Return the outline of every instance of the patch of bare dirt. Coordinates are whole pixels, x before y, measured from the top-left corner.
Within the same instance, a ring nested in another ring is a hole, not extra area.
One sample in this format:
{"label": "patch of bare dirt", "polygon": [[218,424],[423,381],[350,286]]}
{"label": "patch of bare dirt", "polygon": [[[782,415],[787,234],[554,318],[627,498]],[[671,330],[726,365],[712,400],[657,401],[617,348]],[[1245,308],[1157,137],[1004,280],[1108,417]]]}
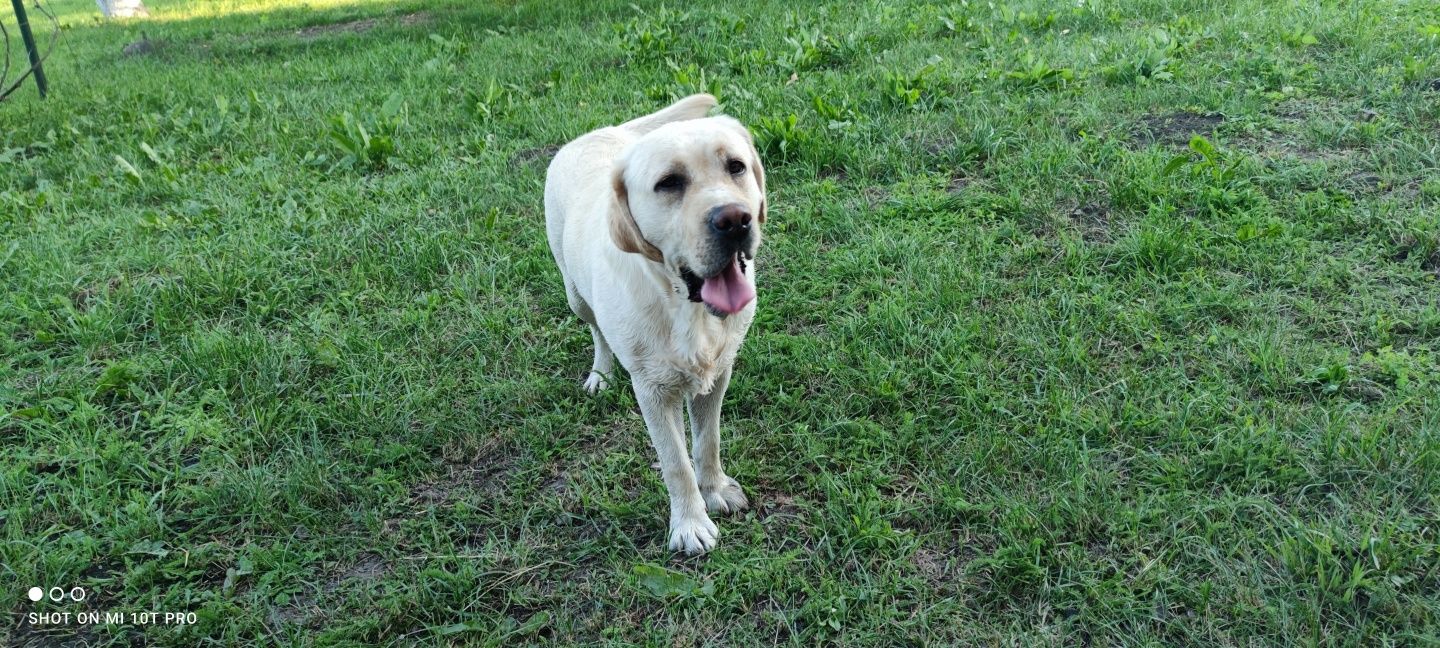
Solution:
{"label": "patch of bare dirt", "polygon": [[121,280],[117,277],[113,277],[103,283],[90,284],[74,292],[71,296],[72,305],[81,312],[88,311],[98,297],[114,291],[120,286]]}
{"label": "patch of bare dirt", "polygon": [[1317,150],[1309,146],[1279,137],[1265,139],[1252,149],[1259,157],[1267,159],[1274,159],[1287,157],[1310,162],[1322,162],[1332,160],[1343,160],[1346,156],[1342,153],[1338,153],[1332,150],[1326,151]]}
{"label": "patch of bare dirt", "polygon": [[958,141],[954,135],[942,132],[925,132],[908,136],[907,138],[917,149],[922,150],[929,156],[938,156],[952,150]]}
{"label": "patch of bare dirt", "polygon": [[922,547],[915,552],[912,559],[917,571],[928,581],[932,583],[939,583],[952,580],[953,576],[949,567],[946,557],[943,553],[928,548]]}
{"label": "patch of bare dirt", "polygon": [[556,144],[546,145],[546,146],[524,149],[519,151],[512,157],[512,161],[517,164],[528,164],[537,161],[549,161],[560,149],[562,145]]}
{"label": "patch of bare dirt", "polygon": [[1212,138],[1217,127],[1224,122],[1224,116],[1217,114],[1203,114],[1183,112],[1166,115],[1151,115],[1142,120],[1139,131],[1135,135],[1135,140],[1146,145],[1161,144],[1175,146],[1185,146],[1195,134]]}
{"label": "patch of bare dirt", "polygon": [[314,38],[328,34],[348,32],[349,33],[361,33],[374,28],[380,22],[375,18],[369,18],[352,21],[312,26],[295,31],[296,36],[303,38]]}
{"label": "patch of bare dirt", "polygon": [[951,195],[958,195],[964,192],[967,188],[973,184],[974,179],[961,173],[957,173],[952,176],[947,184],[947,192]]}
{"label": "patch of bare dirt", "polygon": [[1379,190],[1383,187],[1384,183],[1383,179],[1378,174],[1367,172],[1357,172],[1349,176],[1346,180],[1346,185],[1356,191],[1362,193],[1371,193]]}
{"label": "patch of bare dirt", "polygon": [[396,17],[368,18],[344,22],[318,25],[303,28],[296,31],[295,35],[302,39],[312,39],[331,34],[346,33],[362,33],[382,25],[411,26],[428,22],[432,18],[428,12],[417,12]]}
{"label": "patch of bare dirt", "polygon": [[477,495],[485,496],[496,495],[503,491],[516,467],[518,459],[503,442],[491,437],[445,447],[443,461],[435,466],[443,472],[434,478],[410,486],[408,502],[413,509],[412,514],[419,514],[429,507],[444,506],[456,500]]}
{"label": "patch of bare dirt", "polygon": [[775,516],[793,518],[799,518],[799,508],[796,504],[794,497],[777,492],[764,495],[755,503],[763,519],[768,519]]}
{"label": "patch of bare dirt", "polygon": [[142,40],[125,45],[122,49],[122,56],[127,57],[136,57],[148,55],[156,53],[166,45],[166,42],[162,40],[150,40],[142,35]]}
{"label": "patch of bare dirt", "polygon": [[569,476],[568,472],[562,471],[551,479],[545,482],[543,488],[557,495],[564,495],[571,489]]}
{"label": "patch of bare dirt", "polygon": [[891,194],[888,188],[877,185],[864,188],[861,193],[861,197],[865,203],[867,211],[876,209],[889,200]]}
{"label": "patch of bare dirt", "polygon": [[289,604],[272,610],[270,614],[271,621],[277,625],[292,623],[305,627],[317,624],[325,618],[325,611],[319,604],[322,595],[328,595],[344,587],[350,587],[382,578],[391,571],[387,562],[377,554],[367,553],[359,555],[357,562],[327,579],[322,591],[318,593],[307,590],[294,594]]}
{"label": "patch of bare dirt", "polygon": [[440,504],[446,502],[450,499],[450,489],[448,485],[441,483],[426,483],[419,484],[412,488],[410,493],[412,501],[421,504]]}
{"label": "patch of bare dirt", "polygon": [[1111,238],[1110,234],[1111,228],[1110,209],[1099,201],[1090,201],[1076,206],[1068,212],[1068,217],[1080,230],[1083,239],[1087,242],[1109,242]]}
{"label": "patch of bare dirt", "polygon": [[827,166],[822,169],[820,174],[822,178],[833,180],[837,183],[843,183],[849,180],[849,175],[847,170],[842,166]]}
{"label": "patch of bare dirt", "polygon": [[1301,122],[1317,118],[1327,111],[1327,105],[1320,102],[1292,97],[1284,100],[1271,107],[1268,112],[1286,122]]}
{"label": "patch of bare dirt", "polygon": [[357,561],[348,568],[332,577],[327,582],[325,588],[326,593],[334,591],[346,583],[357,581],[366,582],[377,580],[390,572],[390,566],[380,555],[372,553],[366,553],[360,555]]}
{"label": "patch of bare dirt", "polygon": [[460,492],[469,491],[484,495],[495,495],[504,490],[515,467],[514,457],[507,457],[488,463],[478,463],[462,466],[451,466],[449,474],[441,482],[421,485],[421,496],[442,497],[441,502],[452,500]]}

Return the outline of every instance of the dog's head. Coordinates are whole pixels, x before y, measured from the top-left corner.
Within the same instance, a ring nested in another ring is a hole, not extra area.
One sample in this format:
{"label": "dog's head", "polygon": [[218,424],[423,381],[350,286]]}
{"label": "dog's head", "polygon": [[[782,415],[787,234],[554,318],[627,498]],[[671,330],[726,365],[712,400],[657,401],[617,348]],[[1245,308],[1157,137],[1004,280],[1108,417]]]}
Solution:
{"label": "dog's head", "polygon": [[722,316],[739,312],[755,298],[753,273],[746,265],[760,246],[761,228],[767,217],[764,170],[749,132],[735,119],[722,116],[669,123],[641,137],[617,159],[613,185],[618,203],[609,228],[618,247],[672,267],[687,284],[692,300],[703,301],[712,312]]}

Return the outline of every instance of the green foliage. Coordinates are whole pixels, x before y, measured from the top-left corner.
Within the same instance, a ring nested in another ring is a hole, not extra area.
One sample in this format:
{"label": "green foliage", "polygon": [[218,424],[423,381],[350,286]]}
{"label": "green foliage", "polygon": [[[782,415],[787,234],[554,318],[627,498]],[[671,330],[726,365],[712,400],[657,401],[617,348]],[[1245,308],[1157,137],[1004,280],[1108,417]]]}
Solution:
{"label": "green foliage", "polygon": [[691,94],[702,93],[710,94],[723,101],[725,94],[718,79],[709,75],[705,70],[692,63],[682,67],[667,59],[666,64],[671,71],[671,83],[663,86],[653,86],[646,95],[657,101],[674,101]]}
{"label": "green foliage", "polygon": [[469,53],[469,44],[458,36],[446,37],[436,33],[431,33],[428,37],[433,46],[434,55],[423,63],[422,69],[429,71],[443,70],[453,72],[458,69],[458,63]]}
{"label": "green foliage", "polygon": [[847,60],[860,47],[854,32],[839,40],[815,28],[795,32],[785,38],[785,46],[776,59],[776,64],[784,71],[796,74],[824,67],[834,66]]}
{"label": "green foliage", "polygon": [[970,14],[968,8],[962,8],[952,7],[942,12],[939,17],[940,24],[939,35],[949,37],[963,37],[983,30],[983,24]]}
{"label": "green foliage", "polygon": [[1409,83],[1428,82],[1440,75],[1440,65],[1433,56],[1416,55],[1406,58],[1402,64],[1402,72],[1404,80]]}
{"label": "green foliage", "polygon": [[1381,564],[1381,555],[1385,549],[1385,542],[1379,538],[1369,538],[1368,547],[1341,548],[1330,534],[1315,529],[1296,529],[1280,541],[1274,552],[1279,562],[1289,570],[1307,593],[1330,605],[1355,603],[1357,596],[1364,596],[1377,589],[1375,580]]}
{"label": "green foliage", "polygon": [[1066,87],[1076,78],[1073,70],[1069,68],[1053,68],[1030,53],[1026,53],[1021,68],[1006,72],[1004,76],[1016,85],[1038,88],[1053,89]]}
{"label": "green foliage", "polygon": [[395,93],[388,98],[376,114],[364,120],[358,120],[348,111],[331,117],[326,135],[331,143],[340,150],[341,156],[337,164],[373,171],[384,169],[397,152],[395,138],[404,123],[404,102],[401,94]]}
{"label": "green foliage", "polygon": [[846,130],[862,120],[862,116],[843,99],[833,99],[817,94],[811,97],[811,103],[819,117],[826,122],[828,128],[832,130]]}
{"label": "green foliage", "polygon": [[798,116],[792,113],[781,117],[762,117],[757,121],[750,125],[757,147],[765,155],[782,161],[795,158],[811,140],[811,133],[799,125]]}
{"label": "green foliage", "polygon": [[639,585],[654,596],[661,598],[708,596],[715,594],[715,585],[711,582],[699,583],[694,579],[684,574],[652,564],[641,564],[635,566],[632,570]]}
{"label": "green foliage", "polygon": [[1315,369],[1306,382],[1318,388],[1322,393],[1333,394],[1344,388],[1351,378],[1351,368],[1348,364],[1333,363]]}
{"label": "green foliage", "polygon": [[932,57],[925,65],[915,72],[908,74],[892,72],[886,72],[883,81],[882,97],[887,105],[904,108],[915,109],[934,104],[936,88],[933,82],[933,76],[940,61],[939,57]]}
{"label": "green foliage", "polygon": [[673,10],[662,4],[654,9],[643,9],[635,4],[630,7],[637,14],[627,22],[613,25],[613,31],[617,35],[620,47],[631,59],[642,62],[660,62],[677,54],[677,47],[681,42],[685,24],[690,18],[689,14]]}
{"label": "green foliage", "polygon": [[551,621],[550,613],[542,611],[533,615],[523,623],[507,616],[497,627],[487,619],[456,623],[437,628],[436,634],[443,637],[472,634],[477,632],[485,634],[486,638],[476,641],[472,644],[489,648],[508,645],[512,642],[533,635],[546,627]]}
{"label": "green foliage", "polygon": [[1178,64],[1177,57],[1183,50],[1183,46],[1172,37],[1168,31],[1161,29],[1151,31],[1140,44],[1127,43],[1119,48],[1121,60],[1102,69],[1102,73],[1108,82],[1121,85],[1133,83],[1144,84],[1173,81]]}
{"label": "green foliage", "polygon": [[[1242,172],[1246,158],[1242,155],[1223,152],[1206,138],[1195,134],[1188,143],[1189,153],[1172,157],[1162,170],[1161,176],[1169,176],[1183,169],[1188,170],[1188,175],[1202,183],[1199,193],[1201,203],[1208,209],[1225,212],[1241,209],[1259,200],[1250,182],[1250,177]],[[1250,230],[1243,227],[1237,231],[1237,237],[1253,238],[1264,233],[1258,230]]]}
{"label": "green foliage", "polygon": [[1280,33],[1281,40],[1288,45],[1299,48],[1303,48],[1318,45],[1320,40],[1310,31],[1302,27],[1293,27]]}
{"label": "green foliage", "polygon": [[483,123],[487,123],[503,116],[514,105],[516,87],[507,85],[503,85],[492,78],[486,84],[485,88],[481,91],[467,90],[465,97],[466,104],[473,113],[476,119]]}
{"label": "green foliage", "polygon": [[1191,138],[1188,144],[1189,151],[1196,155],[1184,154],[1175,156],[1167,163],[1162,171],[1162,175],[1169,175],[1183,168],[1188,168],[1191,174],[1205,177],[1218,186],[1227,186],[1237,180],[1236,170],[1243,158],[1238,156],[1225,156],[1205,137],[1197,135]]}

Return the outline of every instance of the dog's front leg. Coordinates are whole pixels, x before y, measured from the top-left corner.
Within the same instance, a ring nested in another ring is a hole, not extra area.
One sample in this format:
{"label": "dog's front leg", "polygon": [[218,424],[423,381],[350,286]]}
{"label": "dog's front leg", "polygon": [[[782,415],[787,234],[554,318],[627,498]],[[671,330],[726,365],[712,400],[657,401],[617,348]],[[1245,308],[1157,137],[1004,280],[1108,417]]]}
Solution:
{"label": "dog's front leg", "polygon": [[635,382],[635,392],[654,447],[657,452],[670,503],[670,526],[669,548],[676,551],[682,550],[690,554],[702,553],[713,548],[717,543],[718,529],[707,515],[704,501],[697,486],[696,476],[686,453],[682,416],[682,402],[680,394],[641,382]]}
{"label": "dog's front leg", "polygon": [[748,503],[739,483],[724,473],[719,454],[719,424],[722,405],[732,371],[728,367],[717,378],[711,391],[706,394],[698,394],[692,397],[689,404],[690,417],[693,434],[693,455],[698,487],[709,511],[732,512],[745,508]]}

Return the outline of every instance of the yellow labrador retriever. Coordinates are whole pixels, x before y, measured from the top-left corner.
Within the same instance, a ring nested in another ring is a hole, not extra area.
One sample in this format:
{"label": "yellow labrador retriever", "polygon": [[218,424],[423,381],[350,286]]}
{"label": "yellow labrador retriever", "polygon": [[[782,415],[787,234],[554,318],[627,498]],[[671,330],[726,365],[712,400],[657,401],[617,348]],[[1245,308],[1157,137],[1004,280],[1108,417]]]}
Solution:
{"label": "yellow labrador retriever", "polygon": [[[714,97],[698,93],[646,117],[590,132],[561,148],[549,167],[544,191],[548,242],[561,272],[570,308],[590,326],[595,348],[593,364],[583,388],[592,393],[607,386],[616,356],[630,374],[635,394],[659,460],[670,502],[669,549],[694,554],[714,548],[719,532],[706,511],[738,511],[748,504],[739,484],[724,473],[719,456],[719,415],[734,359],[752,321],[755,307],[754,262],[766,216],[765,175],[748,130],[732,117],[704,117],[716,104]],[[693,466],[686,454],[682,412],[688,407],[693,436]]]}

